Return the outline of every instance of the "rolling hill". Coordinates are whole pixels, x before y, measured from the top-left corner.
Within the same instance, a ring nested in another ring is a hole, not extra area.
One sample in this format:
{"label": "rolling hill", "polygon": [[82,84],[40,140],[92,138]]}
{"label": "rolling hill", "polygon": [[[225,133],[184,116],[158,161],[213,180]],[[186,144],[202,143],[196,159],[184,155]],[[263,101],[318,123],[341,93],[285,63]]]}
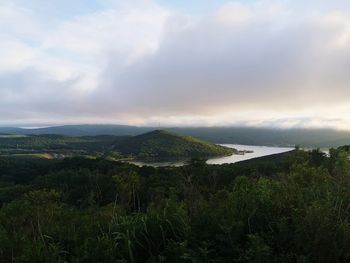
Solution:
{"label": "rolling hill", "polygon": [[226,143],[254,145],[279,146],[284,146],[299,145],[303,147],[337,147],[350,144],[350,131],[343,131],[331,129],[281,129],[267,128],[245,127],[170,127],[166,128],[144,127],[121,125],[92,125],[69,125],[30,129],[4,127],[0,127],[0,134],[33,134],[37,135],[50,134],[58,134],[68,136],[92,136],[101,135],[132,136],[138,135],[158,129],[165,129],[169,131],[191,136],[214,143]]}
{"label": "rolling hill", "polygon": [[236,152],[236,150],[220,146],[187,136],[185,136],[162,130],[156,130],[144,134],[128,138],[121,142],[115,145],[115,149],[119,151],[124,155],[130,155],[139,158],[160,158],[195,157],[200,157],[221,156],[230,155]]}
{"label": "rolling hill", "polygon": [[0,135],[0,154],[19,154],[50,153],[63,154],[66,156],[83,155],[100,156],[107,156],[112,155],[118,158],[132,157],[141,159],[199,157],[222,156],[229,155],[235,152],[235,150],[220,146],[191,137],[177,134],[161,130],[157,130],[136,136],[118,136],[110,135],[88,136],[69,136],[49,134],[41,135]]}

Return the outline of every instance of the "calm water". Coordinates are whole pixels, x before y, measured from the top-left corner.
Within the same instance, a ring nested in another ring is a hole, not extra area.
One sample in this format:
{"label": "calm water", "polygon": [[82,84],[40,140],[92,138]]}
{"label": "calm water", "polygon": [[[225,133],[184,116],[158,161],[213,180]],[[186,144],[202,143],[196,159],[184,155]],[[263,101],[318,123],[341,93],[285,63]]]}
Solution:
{"label": "calm water", "polygon": [[[234,148],[240,151],[252,151],[252,153],[246,153],[243,155],[234,155],[223,157],[212,158],[208,159],[207,164],[216,164],[233,163],[254,158],[271,155],[290,151],[294,149],[289,147],[279,147],[257,146],[250,145],[228,144],[220,144],[230,148]],[[177,161],[155,162],[147,162],[135,161],[129,162],[136,165],[141,166],[147,165],[156,167],[173,165],[171,166],[180,166],[184,165],[185,161],[183,160],[175,160]]]}
{"label": "calm water", "polygon": [[247,151],[252,151],[252,153],[246,153],[243,155],[233,155],[225,157],[213,158],[208,160],[207,163],[210,164],[216,164],[233,163],[237,162],[254,158],[266,156],[280,153],[287,152],[293,150],[294,150],[294,148],[286,147],[279,147],[257,146],[249,145],[229,144],[222,144],[220,145],[225,146],[230,148],[234,148],[240,151],[246,150]]}

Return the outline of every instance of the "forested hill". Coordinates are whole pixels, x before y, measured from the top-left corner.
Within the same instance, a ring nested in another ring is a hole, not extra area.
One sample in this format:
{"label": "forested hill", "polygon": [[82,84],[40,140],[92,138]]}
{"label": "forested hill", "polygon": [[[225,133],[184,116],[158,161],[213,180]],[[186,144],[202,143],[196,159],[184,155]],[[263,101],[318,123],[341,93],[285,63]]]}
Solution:
{"label": "forested hill", "polygon": [[[231,143],[257,145],[277,145],[281,146],[292,145],[300,145],[304,147],[335,147],[350,144],[350,131],[341,131],[329,129],[282,129],[264,128],[242,127],[169,127],[167,128],[160,128],[194,137],[214,143]],[[153,127],[142,127],[122,125],[66,125],[61,126],[33,129],[10,128],[0,127],[0,133],[15,134],[57,134],[69,136],[94,136],[103,134],[108,135],[114,135],[118,136],[125,135],[131,136],[138,135],[157,129]]]}
{"label": "forested hill", "polygon": [[47,154],[52,157],[58,155],[67,157],[78,156],[101,157],[110,157],[114,159],[131,158],[178,158],[204,157],[219,156],[225,156],[237,152],[233,149],[220,146],[187,136],[185,136],[161,130],[157,130],[137,136],[116,136],[110,135],[90,136],[74,137],[70,136],[54,135],[0,135],[0,155],[24,156],[37,156],[41,154]]}
{"label": "forested hill", "polygon": [[162,158],[185,157],[199,157],[220,156],[229,155],[235,153],[235,150],[210,143],[191,137],[185,136],[162,130],[157,130],[137,136],[131,137],[117,143],[114,148],[124,155],[131,155],[140,158]]}

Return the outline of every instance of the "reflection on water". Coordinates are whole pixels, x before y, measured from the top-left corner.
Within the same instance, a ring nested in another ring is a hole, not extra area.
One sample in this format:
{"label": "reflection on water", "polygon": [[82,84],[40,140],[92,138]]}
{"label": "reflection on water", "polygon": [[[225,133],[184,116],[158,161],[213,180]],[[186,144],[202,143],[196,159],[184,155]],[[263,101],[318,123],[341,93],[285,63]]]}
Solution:
{"label": "reflection on water", "polygon": [[[234,155],[222,157],[212,158],[208,159],[207,164],[216,164],[233,163],[254,158],[271,155],[290,151],[294,149],[289,147],[280,147],[258,146],[249,145],[229,144],[219,144],[227,147],[236,149],[239,151],[250,151],[242,155]],[[181,166],[185,164],[186,160],[174,160],[172,161],[152,162],[132,161],[129,162],[139,166],[143,166],[145,165],[157,167],[166,166]]]}
{"label": "reflection on water", "polygon": [[150,166],[157,167],[170,166],[174,166],[178,167],[179,166],[183,166],[186,162],[188,160],[177,160],[179,159],[172,161],[163,161],[155,162],[137,161],[126,161],[129,163],[136,164],[134,165],[141,166]]}
{"label": "reflection on water", "polygon": [[266,156],[281,153],[290,151],[294,149],[295,148],[285,147],[279,147],[257,146],[247,145],[229,144],[222,144],[220,145],[225,146],[230,148],[234,148],[240,151],[252,151],[243,155],[234,155],[223,157],[209,159],[207,162],[209,164],[216,164],[233,163],[237,162],[254,158]]}

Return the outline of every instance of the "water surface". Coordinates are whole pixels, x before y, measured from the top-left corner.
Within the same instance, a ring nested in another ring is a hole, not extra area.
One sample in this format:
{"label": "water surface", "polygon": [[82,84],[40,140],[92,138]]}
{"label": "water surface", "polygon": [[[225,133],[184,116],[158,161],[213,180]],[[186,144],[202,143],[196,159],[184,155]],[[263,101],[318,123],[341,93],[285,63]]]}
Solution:
{"label": "water surface", "polygon": [[[275,154],[282,153],[294,150],[294,148],[288,147],[281,147],[259,146],[250,145],[230,144],[219,144],[226,147],[238,149],[238,151],[250,151],[242,155],[234,155],[222,157],[217,157],[208,159],[207,162],[209,164],[217,164],[234,163],[254,158],[266,156]],[[172,160],[174,161],[153,162],[131,161],[129,162],[136,165],[141,166],[147,165],[156,167],[167,166],[181,166],[185,164],[186,160]]]}

